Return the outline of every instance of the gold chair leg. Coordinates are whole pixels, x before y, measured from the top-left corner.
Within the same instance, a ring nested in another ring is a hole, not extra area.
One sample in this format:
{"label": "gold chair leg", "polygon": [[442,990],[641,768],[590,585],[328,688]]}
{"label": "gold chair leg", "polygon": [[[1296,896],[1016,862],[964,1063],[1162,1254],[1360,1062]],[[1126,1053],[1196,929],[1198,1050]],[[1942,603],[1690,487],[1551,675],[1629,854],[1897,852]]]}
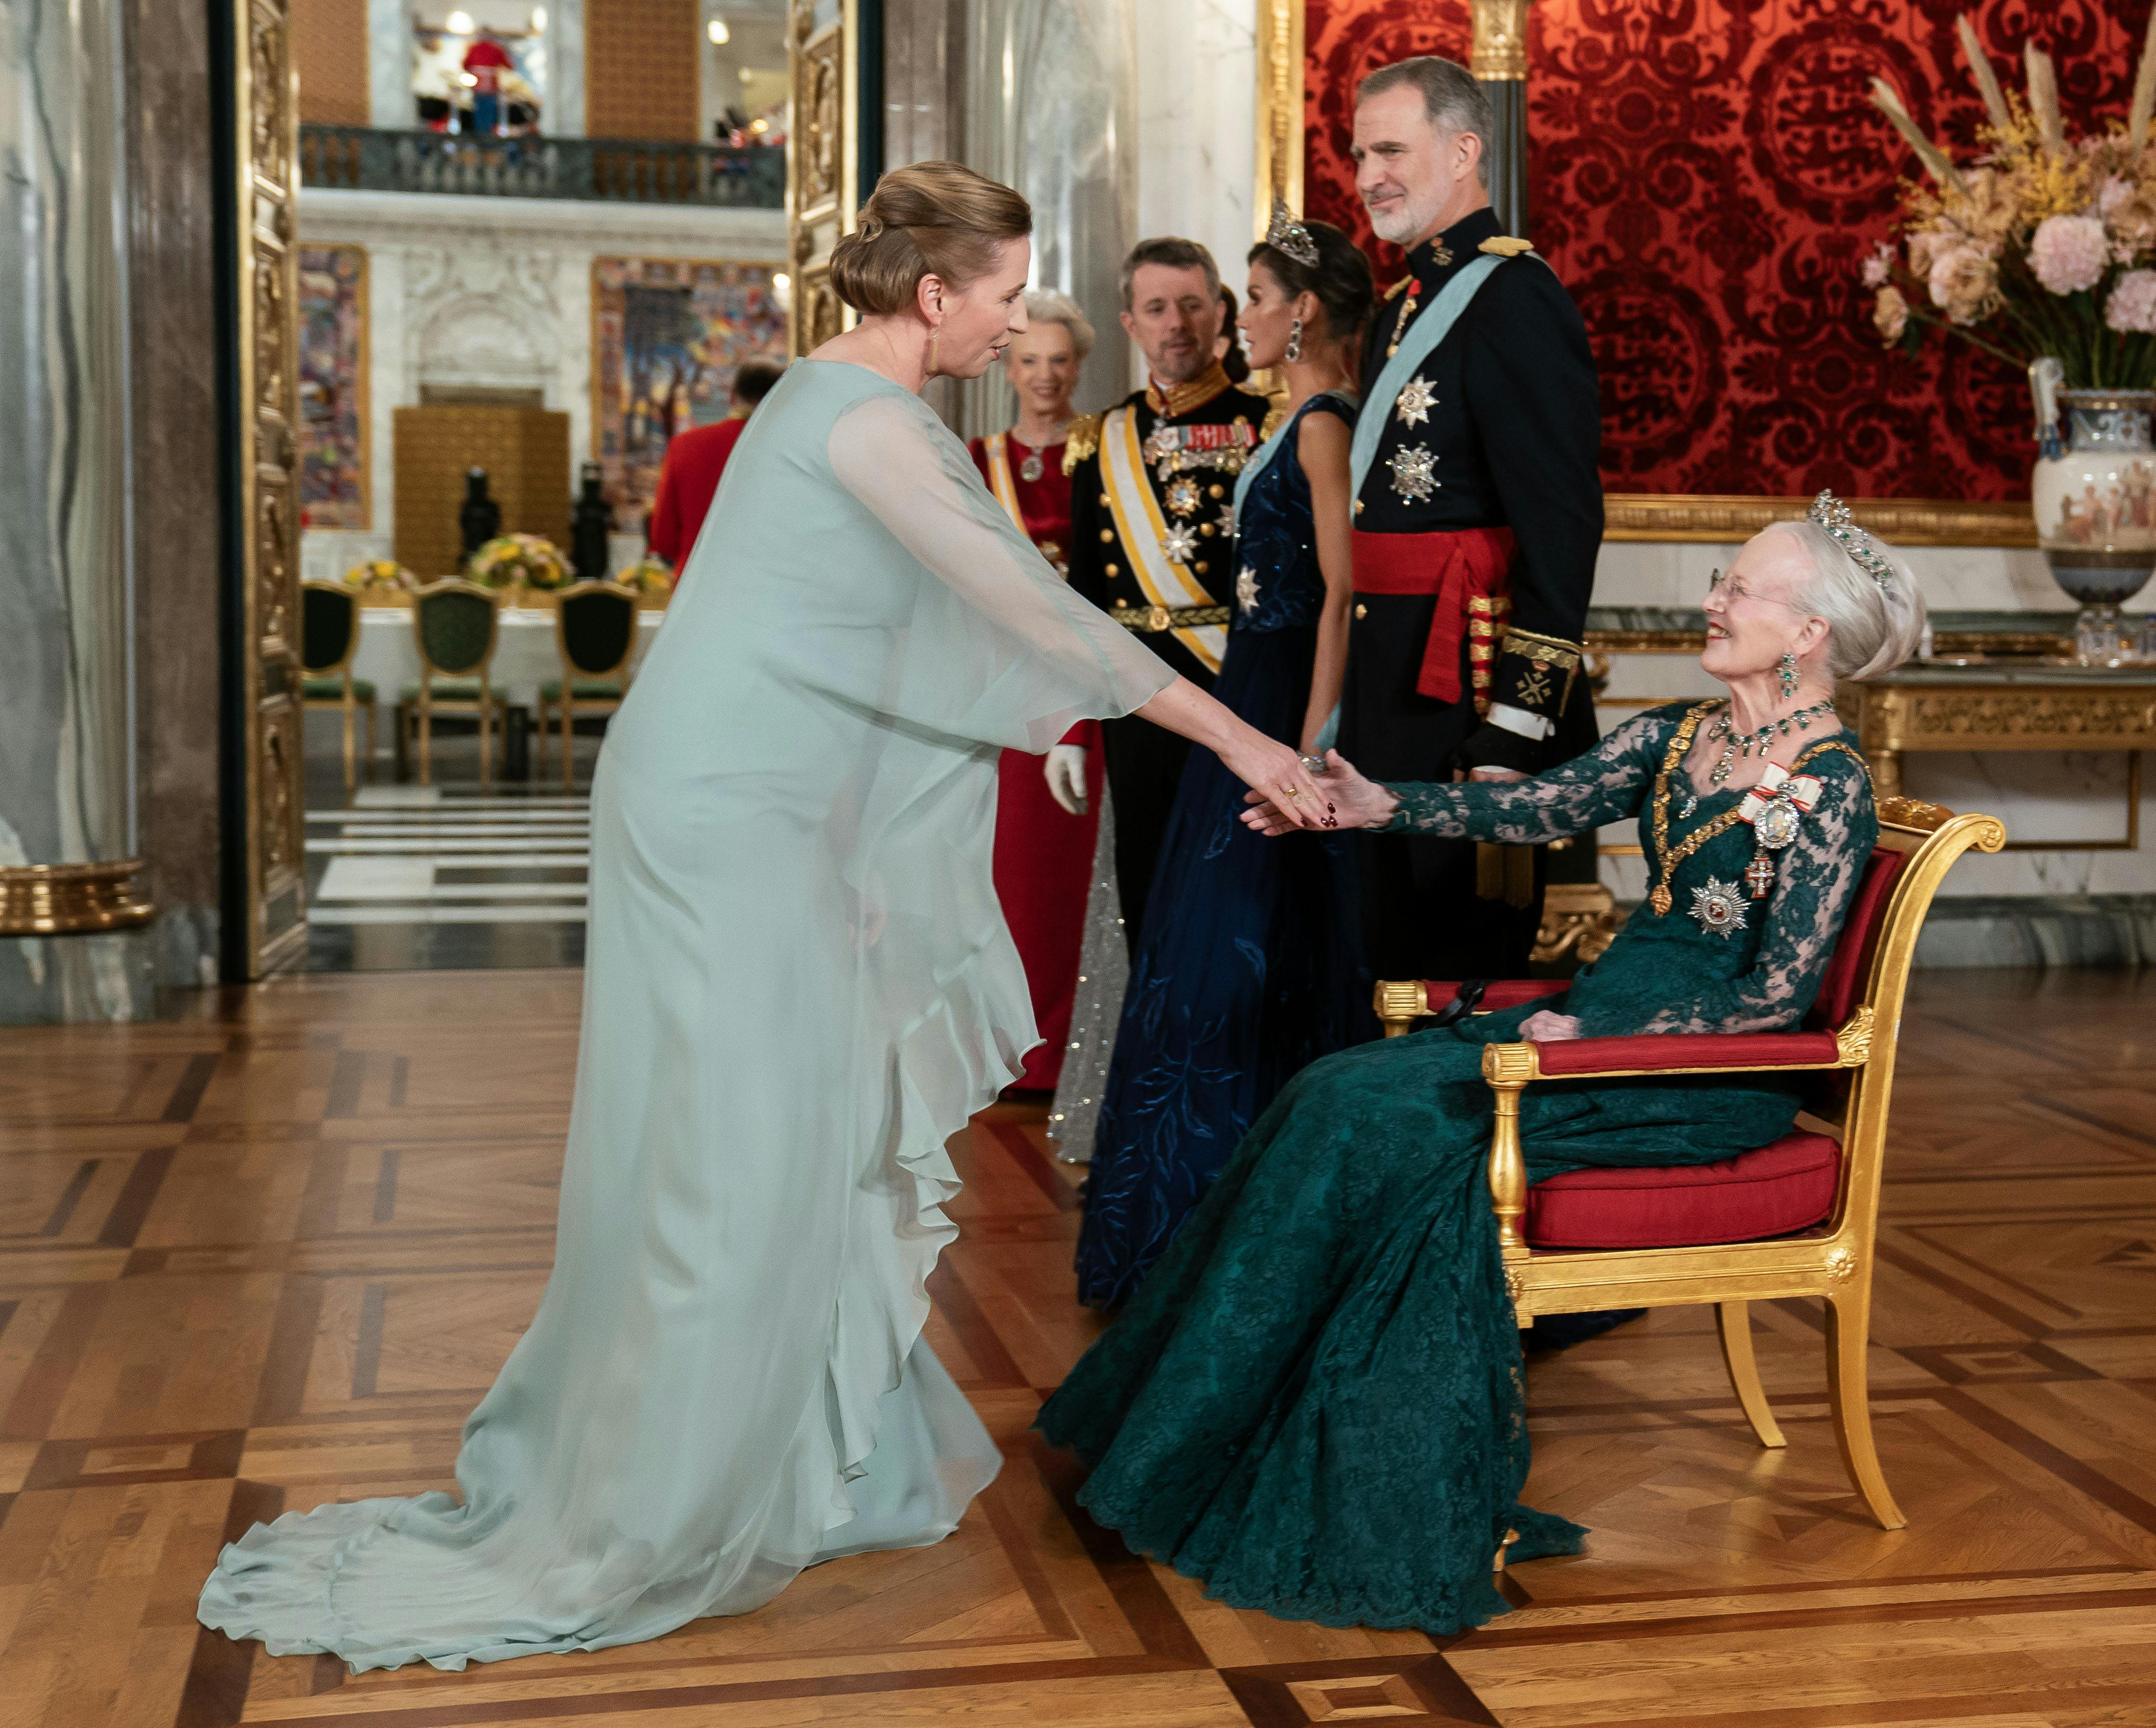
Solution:
{"label": "gold chair leg", "polygon": [[1734,1392],[1761,1445],[1769,1449],[1783,1449],[1787,1443],[1773,1414],[1758,1375],[1749,1322],[1748,1302],[1738,1300],[1717,1304],[1717,1320],[1722,1354]]}
{"label": "gold chair leg", "polygon": [[423,685],[418,710],[419,750],[419,785],[431,785],[431,756],[432,752],[431,708],[425,688]]}
{"label": "gold chair leg", "polygon": [[356,752],[357,724],[356,707],[348,691],[341,705],[342,743],[345,790],[348,805],[354,794],[357,776]]}
{"label": "gold chair leg", "polygon": [[480,705],[479,723],[481,776],[480,783],[482,791],[490,789],[491,777],[492,744],[491,722],[492,710],[490,700],[483,694]]}
{"label": "gold chair leg", "polygon": [[1885,1481],[1875,1447],[1869,1409],[1867,1361],[1869,1284],[1858,1295],[1827,1295],[1825,1342],[1828,1361],[1830,1404],[1837,1442],[1848,1477],[1883,1529],[1899,1530],[1907,1523]]}
{"label": "gold chair leg", "polygon": [[533,746],[536,758],[535,777],[543,781],[547,771],[547,760],[550,708],[542,695],[534,705],[536,721],[533,730]]}
{"label": "gold chair leg", "polygon": [[562,761],[562,784],[565,792],[573,792],[573,725],[574,713],[572,698],[566,689],[560,703]]}

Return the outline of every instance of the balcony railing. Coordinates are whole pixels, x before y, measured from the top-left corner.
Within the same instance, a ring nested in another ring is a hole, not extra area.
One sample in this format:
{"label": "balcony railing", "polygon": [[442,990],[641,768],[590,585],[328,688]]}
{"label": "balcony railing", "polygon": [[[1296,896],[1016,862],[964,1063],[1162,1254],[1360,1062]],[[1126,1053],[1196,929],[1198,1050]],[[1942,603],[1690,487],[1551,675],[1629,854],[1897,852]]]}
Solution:
{"label": "balcony railing", "polygon": [[305,186],[357,190],[778,208],[783,205],[785,151],[778,147],[731,148],[691,143],[531,136],[496,138],[306,124],[300,128],[301,175]]}

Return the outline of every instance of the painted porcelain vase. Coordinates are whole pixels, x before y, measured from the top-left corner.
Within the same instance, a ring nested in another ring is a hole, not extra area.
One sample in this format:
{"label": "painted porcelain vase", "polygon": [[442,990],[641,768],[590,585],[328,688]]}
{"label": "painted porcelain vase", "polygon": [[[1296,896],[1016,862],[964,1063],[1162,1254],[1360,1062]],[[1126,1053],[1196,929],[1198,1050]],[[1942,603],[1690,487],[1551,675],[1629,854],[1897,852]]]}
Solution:
{"label": "painted porcelain vase", "polygon": [[2118,608],[2142,589],[2156,567],[2156,445],[2152,445],[2152,418],[2156,418],[2156,390],[2057,388],[2055,377],[2038,377],[2041,362],[2032,369],[2041,454],[2032,474],[2032,504],[2040,542],[2055,580],[2082,608],[2076,628],[2077,657],[2090,664],[2113,663],[2133,653]]}

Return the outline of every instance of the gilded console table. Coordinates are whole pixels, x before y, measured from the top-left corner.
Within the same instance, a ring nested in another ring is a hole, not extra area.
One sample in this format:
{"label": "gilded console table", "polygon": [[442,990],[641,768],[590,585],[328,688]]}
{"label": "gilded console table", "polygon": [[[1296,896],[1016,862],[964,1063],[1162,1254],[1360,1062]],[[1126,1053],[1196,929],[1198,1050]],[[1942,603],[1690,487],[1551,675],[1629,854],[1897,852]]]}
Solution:
{"label": "gilded console table", "polygon": [[1877,679],[1842,685],[1836,697],[1840,716],[1857,734],[1881,799],[1902,795],[1903,757],[1910,752],[2128,751],[2126,836],[2114,841],[2009,842],[2014,850],[2131,850],[2138,849],[2142,751],[2156,746],[2156,667],[2086,668],[2067,664],[1913,663]]}

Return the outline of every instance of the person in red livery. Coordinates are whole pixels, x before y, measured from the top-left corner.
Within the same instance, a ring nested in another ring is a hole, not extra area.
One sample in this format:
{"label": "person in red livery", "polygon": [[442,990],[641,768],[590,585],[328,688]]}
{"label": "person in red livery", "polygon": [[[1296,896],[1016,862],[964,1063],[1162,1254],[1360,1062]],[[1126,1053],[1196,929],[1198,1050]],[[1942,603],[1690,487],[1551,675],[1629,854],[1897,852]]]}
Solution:
{"label": "person in red livery", "polygon": [[783,367],[770,361],[748,361],[736,367],[727,417],[720,422],[675,433],[668,444],[647,529],[648,550],[680,572],[693,547],[721,480],[723,469],[752,412],[779,380]]}
{"label": "person in red livery", "polygon": [[[993,858],[995,886],[1028,976],[1036,1024],[1045,1042],[1029,1053],[1014,1090],[1052,1090],[1057,1082],[1071,1020],[1097,815],[1091,797],[1073,795],[1074,811],[1052,794],[1038,756],[1007,750],[1001,757]],[[969,447],[977,466],[1000,504],[1050,563],[1067,577],[1071,525],[1071,483],[1063,466],[1072,393],[1096,334],[1077,304],[1060,292],[1032,290],[1025,297],[1029,328],[1010,343],[1004,365],[1020,404],[1018,423],[1009,431],[973,440]],[[1090,746],[1099,743],[1097,723],[1084,722],[1065,741]],[[1085,761],[1098,759],[1089,746]]]}

